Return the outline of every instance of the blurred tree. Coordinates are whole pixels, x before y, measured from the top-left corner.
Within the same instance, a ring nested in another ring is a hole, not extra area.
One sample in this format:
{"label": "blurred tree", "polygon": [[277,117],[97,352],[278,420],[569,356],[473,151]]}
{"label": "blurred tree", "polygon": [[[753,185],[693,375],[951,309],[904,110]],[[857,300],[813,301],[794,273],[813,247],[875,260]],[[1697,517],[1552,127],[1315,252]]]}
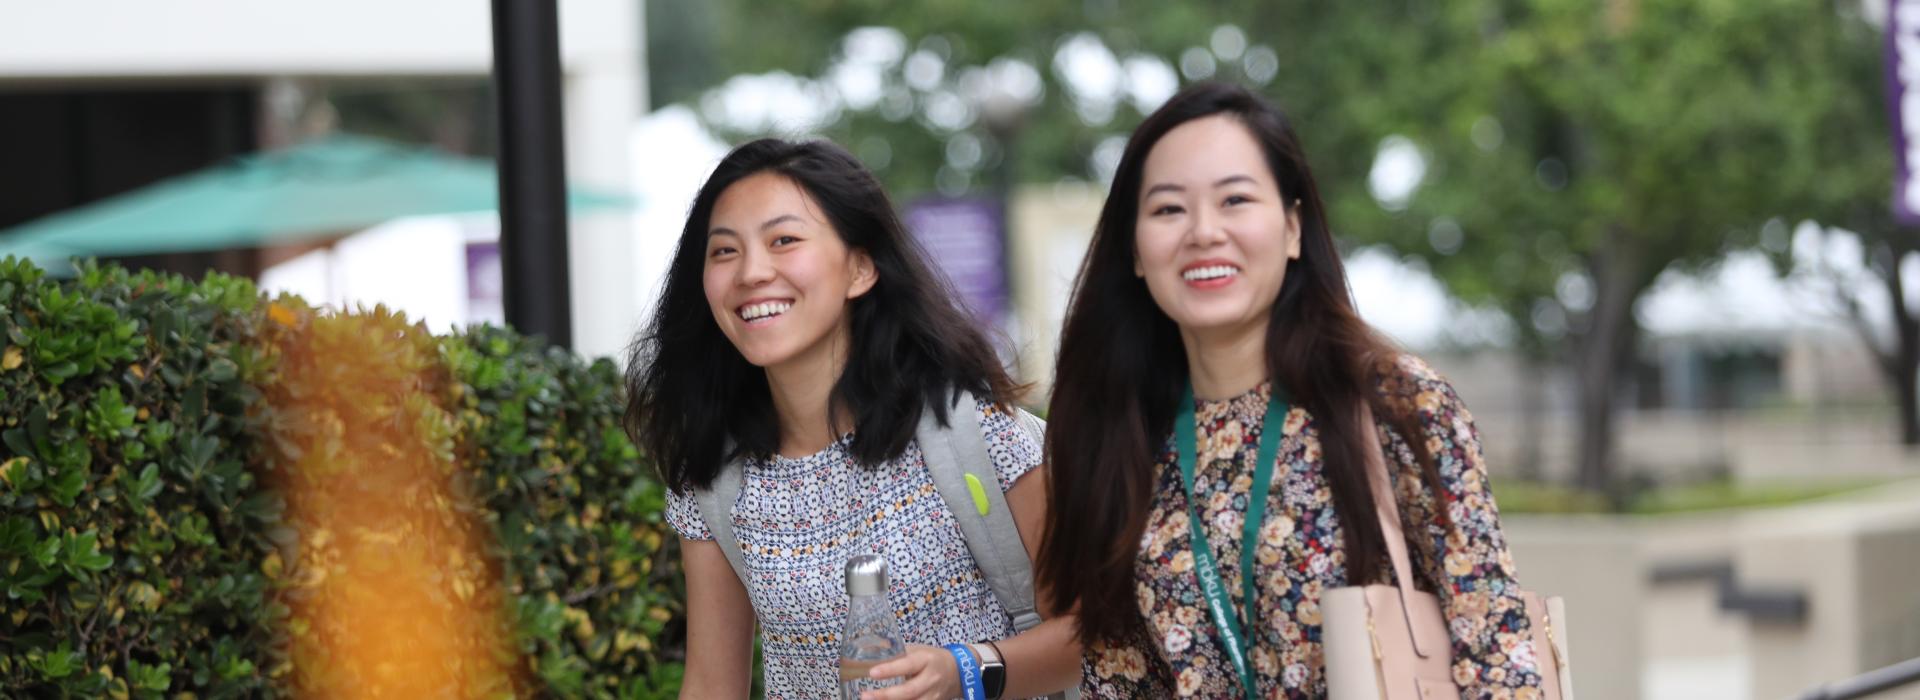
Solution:
{"label": "blurred tree", "polygon": [[725,38],[720,32],[719,15],[728,10],[737,9],[737,2],[688,2],[658,1],[644,3],[647,56],[647,77],[650,105],[661,106],[697,98],[700,92],[714,85],[727,75],[721,71],[728,67],[717,59],[733,46],[721,46]]}
{"label": "blurred tree", "polygon": [[[1409,81],[1432,89],[1411,92],[1399,129],[1419,145],[1428,172],[1404,210],[1411,225],[1374,228],[1403,251],[1424,259],[1455,293],[1471,301],[1481,295],[1507,312],[1519,330],[1568,340],[1579,399],[1578,483],[1602,491],[1614,485],[1614,412],[1640,336],[1634,304],[1663,272],[1700,270],[1732,251],[1760,244],[1759,230],[1772,216],[1816,217],[1839,202],[1858,207],[1865,181],[1844,158],[1885,146],[1884,129],[1859,110],[1858,60],[1878,47],[1870,31],[1862,31],[1856,4],[1761,0],[1702,2],[1695,0],[1489,0],[1450,5],[1435,34],[1449,38],[1441,60],[1410,67]],[[1443,221],[1460,229],[1458,250],[1445,250],[1434,234]],[[1887,179],[1880,177],[1874,199],[1884,203]]]}
{"label": "blurred tree", "polygon": [[[999,180],[1100,179],[1116,158],[1126,130],[1184,80],[1216,78],[1259,86],[1288,110],[1306,142],[1339,233],[1354,244],[1382,244],[1431,271],[1462,301],[1508,318],[1512,343],[1538,372],[1558,356],[1570,358],[1579,392],[1579,484],[1598,491],[1614,486],[1614,413],[1641,335],[1634,304],[1662,272],[1699,270],[1734,250],[1757,246],[1760,226],[1774,217],[1822,216],[1863,201],[1856,179],[1885,199],[1885,177],[1856,172],[1842,158],[1885,147],[1884,125],[1860,111],[1859,62],[1878,46],[1851,0],[1465,0],[1449,3],[1390,0],[1330,4],[1229,0],[1207,3],[1128,3],[1117,0],[1035,0],[990,5],[960,1],[811,0],[742,9],[738,0],[717,0],[711,12],[728,17],[720,74],[792,72],[812,89],[842,95],[818,119],[818,132],[853,147],[899,193],[967,190],[982,176]],[[702,114],[735,138],[772,125],[738,117],[718,92],[700,97]],[[994,117],[992,94],[1013,84],[1015,115]],[[877,80],[853,68],[877,65]]]}
{"label": "blurred tree", "polygon": [[[1850,231],[1860,236],[1862,260],[1856,261],[1874,280],[1829,279],[1837,303],[1874,356],[1896,402],[1899,434],[1909,448],[1920,447],[1920,309],[1909,306],[1908,290],[1920,283],[1902,272],[1903,263],[1920,251],[1920,235],[1894,221],[1891,202],[1895,166],[1883,50],[1884,35],[1867,21],[1857,5],[1843,4],[1837,40],[1824,45],[1820,60],[1834,69],[1835,78],[1822,128],[1804,136],[1817,140],[1809,146],[1820,160],[1814,176],[1803,183],[1803,215],[1825,226]],[[1775,224],[1771,251],[1784,268],[1792,262],[1785,221]],[[1886,295],[1887,319],[1868,318],[1866,296]]]}
{"label": "blurred tree", "polygon": [[[1514,346],[1537,363],[1559,350],[1572,362],[1578,399],[1578,484],[1598,492],[1616,487],[1615,413],[1641,338],[1635,303],[1662,273],[1700,271],[1735,250],[1758,246],[1760,228],[1773,216],[1810,217],[1871,201],[1883,212],[1887,178],[1852,166],[1850,159],[1886,153],[1884,124],[1861,81],[1879,45],[1853,2],[1807,3],[1794,0],[1479,0],[1432,6],[1423,3],[1371,2],[1361,24],[1330,34],[1303,10],[1290,27],[1313,27],[1307,36],[1338,41],[1300,58],[1308,76],[1369,88],[1347,96],[1282,85],[1280,94],[1319,94],[1336,101],[1332,118],[1360,126],[1336,157],[1375,167],[1365,189],[1354,172],[1337,192],[1340,221],[1358,241],[1383,242],[1428,266],[1459,299],[1501,312],[1512,322]],[[1418,172],[1413,188],[1393,186],[1397,170]],[[1356,157],[1368,138],[1380,144],[1375,160]]]}
{"label": "blurred tree", "polygon": [[[774,99],[813,99],[826,96],[828,113],[809,129],[848,146],[871,165],[896,193],[906,198],[935,191],[957,193],[989,185],[994,176],[1036,181],[1100,176],[1092,157],[1103,140],[1123,135],[1148,111],[1180,84],[1172,65],[1123,31],[1092,30],[1096,26],[1138,26],[1109,3],[1051,0],[988,6],[972,2],[889,3],[874,0],[820,1],[752,5],[736,0],[715,0],[696,12],[670,9],[649,10],[650,77],[658,87],[655,105],[684,100],[729,140],[793,130],[793,126],[731,116],[721,93],[692,87],[713,87],[730,76],[789,75],[820,92],[773,92]],[[1130,57],[1154,61],[1166,79],[1166,92],[1150,102],[1129,99],[1123,75],[1105,75],[1097,105],[1076,111],[1078,97],[1055,67],[1060,51],[1076,34],[1089,38],[1074,46],[1096,53],[1094,70],[1126,70],[1121,62]],[[1154,9],[1157,32],[1203,38],[1216,23],[1177,8]],[[1022,145],[1007,164],[1008,143],[1017,137]],[[689,68],[689,55],[710,56],[714,59]],[[685,17],[701,14],[705,25]],[[701,77],[686,81],[677,72]]]}

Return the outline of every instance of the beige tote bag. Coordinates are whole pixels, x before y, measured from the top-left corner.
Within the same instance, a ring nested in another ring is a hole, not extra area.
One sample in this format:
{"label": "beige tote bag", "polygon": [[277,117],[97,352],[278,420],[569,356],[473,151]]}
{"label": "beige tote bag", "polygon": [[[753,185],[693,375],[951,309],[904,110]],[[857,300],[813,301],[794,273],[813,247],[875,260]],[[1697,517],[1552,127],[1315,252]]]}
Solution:
{"label": "beige tote bag", "polygon": [[[1323,647],[1329,700],[1459,700],[1460,693],[1452,678],[1452,649],[1447,623],[1437,595],[1416,591],[1402,525],[1381,451],[1370,449],[1367,468],[1381,526],[1395,573],[1395,585],[1348,586],[1327,590],[1321,599]],[[1542,598],[1530,592],[1522,592],[1546,700],[1574,700],[1567,648],[1564,602],[1558,597]],[[1370,435],[1377,433],[1371,412],[1362,407],[1362,428]]]}

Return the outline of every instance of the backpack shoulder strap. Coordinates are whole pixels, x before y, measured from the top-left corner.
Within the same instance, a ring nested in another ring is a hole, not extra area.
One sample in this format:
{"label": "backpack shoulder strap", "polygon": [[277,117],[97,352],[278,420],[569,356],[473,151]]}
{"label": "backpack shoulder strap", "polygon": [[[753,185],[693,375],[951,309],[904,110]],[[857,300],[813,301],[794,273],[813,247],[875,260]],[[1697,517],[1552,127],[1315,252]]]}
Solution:
{"label": "backpack shoulder strap", "polygon": [[747,573],[742,552],[732,527],[731,510],[742,489],[744,474],[744,461],[738,456],[726,463],[708,489],[694,489],[694,495],[703,519],[743,586],[747,584]]}
{"label": "backpack shoulder strap", "polygon": [[997,599],[1012,617],[1016,631],[1025,631],[1042,621],[1036,609],[1031,563],[1002,491],[980,426],[973,396],[963,391],[949,410],[949,427],[942,428],[932,410],[924,410],[917,437],[936,488],[954,516],[970,551]]}

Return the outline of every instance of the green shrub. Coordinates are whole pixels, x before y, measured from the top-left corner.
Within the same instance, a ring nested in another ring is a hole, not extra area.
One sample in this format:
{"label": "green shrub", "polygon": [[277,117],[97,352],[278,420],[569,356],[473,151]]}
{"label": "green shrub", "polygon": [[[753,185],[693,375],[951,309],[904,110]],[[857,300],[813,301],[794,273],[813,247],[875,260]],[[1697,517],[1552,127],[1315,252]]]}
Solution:
{"label": "green shrub", "polygon": [[[203,282],[82,263],[78,279],[52,282],[26,262],[0,261],[0,590],[0,696],[272,697],[368,680],[341,677],[324,651],[324,621],[296,618],[316,572],[340,563],[337,539],[316,536],[321,512],[352,500],[314,500],[316,492],[377,498],[394,464],[423,465],[445,477],[439,490],[396,496],[390,507],[439,532],[402,543],[401,551],[445,552],[467,534],[484,545],[478,557],[448,565],[443,594],[499,608],[507,644],[496,654],[513,678],[456,670],[459,694],[649,698],[676,694],[685,633],[676,541],[661,520],[664,493],[618,426],[623,402],[619,372],[606,360],[590,363],[505,330],[482,327],[439,339],[387,312],[317,313],[292,297],[267,303],[247,281],[213,274]],[[483,670],[489,648],[479,640],[461,653]]]}
{"label": "green shrub", "polygon": [[480,326],[443,344],[446,362],[456,379],[457,409],[465,436],[462,456],[497,528],[523,637],[521,649],[548,690],[567,697],[673,697],[679,686],[678,665],[662,663],[678,657],[684,638],[683,592],[676,538],[663,522],[664,490],[643,465],[619,424],[624,405],[620,371],[605,359],[588,364],[563,351],[505,330]]}
{"label": "green shrub", "polygon": [[281,501],[260,486],[263,407],[258,383],[273,370],[254,342],[261,318],[255,289],[244,280],[214,274],[198,285],[169,277],[84,264],[73,281],[56,285],[27,263],[0,260],[0,424],[0,588],[4,588],[6,616],[0,622],[0,696],[72,695],[250,697],[280,695],[275,679],[287,673],[285,648],[273,631],[287,612],[273,597],[274,582],[260,569],[281,531]]}

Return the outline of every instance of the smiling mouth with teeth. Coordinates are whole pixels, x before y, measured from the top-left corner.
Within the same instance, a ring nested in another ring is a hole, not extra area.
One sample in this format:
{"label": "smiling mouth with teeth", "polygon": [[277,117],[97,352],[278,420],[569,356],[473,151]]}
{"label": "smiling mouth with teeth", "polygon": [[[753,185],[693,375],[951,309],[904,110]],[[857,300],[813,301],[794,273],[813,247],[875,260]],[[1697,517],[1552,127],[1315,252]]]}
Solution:
{"label": "smiling mouth with teeth", "polygon": [[751,304],[740,307],[737,312],[742,319],[750,323],[773,318],[785,313],[792,308],[791,302],[766,302],[755,304]]}
{"label": "smiling mouth with teeth", "polygon": [[1239,270],[1233,266],[1220,265],[1195,268],[1184,272],[1182,278],[1191,281],[1215,279],[1233,276],[1238,274]]}

